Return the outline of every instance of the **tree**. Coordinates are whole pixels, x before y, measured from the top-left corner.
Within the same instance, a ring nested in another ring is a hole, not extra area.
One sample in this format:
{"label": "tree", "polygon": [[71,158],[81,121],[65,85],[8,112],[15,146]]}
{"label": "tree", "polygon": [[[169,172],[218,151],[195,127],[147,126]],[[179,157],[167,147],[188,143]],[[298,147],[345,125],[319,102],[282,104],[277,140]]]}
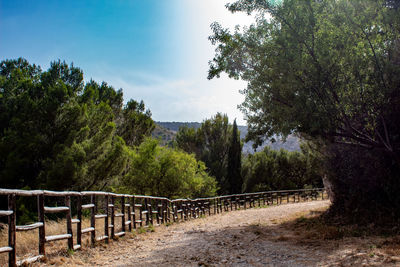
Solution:
{"label": "tree", "polygon": [[132,99],[130,99],[123,107],[123,96],[122,89],[116,90],[105,82],[99,84],[91,79],[85,86],[82,95],[78,98],[82,104],[89,104],[98,105],[101,103],[105,103],[110,106],[114,115],[114,120],[117,127],[117,134],[123,138],[127,145],[132,146],[136,146],[140,144],[146,136],[150,136],[155,126],[154,122],[151,118],[151,111],[145,109],[145,105],[143,101],[138,102]]}
{"label": "tree", "polygon": [[214,44],[218,44],[215,57],[210,64],[209,79],[217,76],[223,71],[235,78],[241,78],[249,82],[244,92],[246,99],[242,106],[249,124],[249,138],[260,141],[277,133],[285,136],[293,132],[299,132],[314,137],[321,137],[334,142],[385,150],[395,156],[397,150],[395,136],[388,132],[389,123],[382,112],[394,97],[393,93],[398,91],[400,69],[394,58],[398,52],[399,29],[398,25],[399,13],[388,8],[383,0],[379,1],[337,1],[333,0],[323,1],[300,1],[288,0],[279,5],[272,4],[268,1],[240,0],[228,6],[231,11],[257,11],[264,15],[255,24],[241,32],[237,31],[232,34],[217,23],[213,24],[214,35],[210,38]]}
{"label": "tree", "polygon": [[181,149],[187,152],[187,153],[191,153],[195,154],[197,159],[200,159],[202,152],[202,141],[200,136],[200,132],[194,128],[190,128],[187,126],[182,126],[184,127],[180,127],[176,135],[175,140],[176,146]]}
{"label": "tree", "polygon": [[220,189],[219,193],[222,194],[230,192],[230,185],[227,179],[228,167],[228,154],[232,127],[229,123],[227,115],[217,113],[214,117],[204,120],[201,125],[197,130],[187,128],[187,127],[180,128],[177,134],[177,147],[189,153],[195,153],[197,159],[204,162],[210,175],[217,179]]}
{"label": "tree", "polygon": [[[383,212],[400,217],[400,198],[393,192],[400,189],[400,131],[399,126],[400,80],[400,14],[397,1],[347,0],[303,1],[285,0],[280,3],[273,1],[241,0],[227,6],[230,11],[259,12],[256,23],[240,32],[231,33],[215,22],[212,26],[215,35],[210,37],[213,44],[217,45],[216,54],[210,65],[209,78],[218,77],[222,71],[234,78],[241,78],[249,83],[243,92],[246,98],[241,108],[249,125],[248,139],[253,139],[258,144],[277,133],[284,136],[295,132],[318,143],[327,158],[326,171],[335,191],[334,207],[341,213],[359,209],[373,201],[375,209],[368,209],[372,219],[376,218],[376,212]],[[371,166],[372,162],[380,171],[374,171],[369,167],[364,169],[356,166]],[[392,203],[390,209],[386,203]]]}
{"label": "tree", "polygon": [[[58,124],[59,113],[62,107],[67,106],[73,97],[81,92],[83,88],[83,76],[82,71],[72,65],[68,66],[65,62],[52,62],[48,71],[42,72],[39,66],[29,64],[26,60],[21,58],[14,60],[5,60],[0,63],[0,109],[1,113],[0,140],[0,178],[3,186],[18,188],[26,186],[37,187],[38,183],[37,177],[43,169],[43,162],[54,152],[54,148],[61,142],[65,142],[71,131],[78,131],[82,127],[81,120],[65,121],[70,124],[68,129]],[[75,116],[80,111],[76,110],[71,115]]]}
{"label": "tree", "polygon": [[[131,108],[136,101],[130,100],[126,108],[122,108],[123,99],[122,90],[116,90],[104,82],[100,85],[93,81],[84,84],[82,71],[78,68],[60,61],[52,62],[47,72],[21,58],[14,60],[4,60],[0,64],[0,182],[3,187],[14,188],[43,188],[55,190],[94,190],[108,187],[122,176],[125,171],[129,154],[125,142],[117,133],[120,117],[126,114],[139,116],[140,125],[130,128],[134,133],[130,133],[128,141],[140,142],[147,133],[136,129],[151,129],[152,122],[149,111],[144,112],[144,102],[138,104],[139,108]],[[120,124],[128,123],[128,118]]]}
{"label": "tree", "polygon": [[229,147],[229,139],[231,127],[229,127],[228,116],[218,113],[212,118],[204,121],[201,126],[199,130],[200,138],[202,145],[202,152],[200,158],[206,165],[209,171],[210,175],[214,176],[217,180],[221,186],[222,193],[227,191],[226,185],[227,169],[227,158]]}
{"label": "tree", "polygon": [[314,152],[310,147],[311,144],[301,144],[302,152],[295,151],[291,152],[282,149],[278,152],[267,147],[262,151],[247,155],[244,159],[242,171],[244,182],[244,188],[246,192],[251,192],[288,189],[296,189],[308,187],[322,187],[322,173],[321,169],[322,161]]}
{"label": "tree", "polygon": [[241,174],[241,168],[242,146],[240,140],[240,134],[237,127],[236,120],[235,118],[232,129],[232,135],[230,139],[230,144],[228,154],[228,164],[227,177],[227,181],[230,186],[230,193],[242,193],[242,188],[243,180]]}
{"label": "tree", "polygon": [[159,146],[156,139],[146,138],[144,142],[134,150],[131,151],[129,172],[123,177],[119,190],[133,194],[144,194],[160,196],[164,196],[170,198],[177,198],[181,197],[190,198],[214,196],[217,190],[217,183],[214,178],[209,176],[206,172],[206,168],[203,162],[197,161],[194,155],[186,153],[180,150]]}
{"label": "tree", "polygon": [[125,141],[127,145],[131,146],[135,146],[140,145],[144,138],[150,136],[155,127],[155,123],[151,118],[151,110],[145,110],[145,106],[143,101],[138,102],[134,100],[130,100],[125,106],[122,111],[119,120],[118,129],[118,133]]}
{"label": "tree", "polygon": [[109,86],[105,81],[99,84],[91,79],[85,86],[82,94],[80,98],[81,103],[91,103],[97,105],[103,102],[107,104],[111,107],[115,117],[119,116],[122,108],[123,102],[123,93],[121,88],[117,91],[111,86]]}

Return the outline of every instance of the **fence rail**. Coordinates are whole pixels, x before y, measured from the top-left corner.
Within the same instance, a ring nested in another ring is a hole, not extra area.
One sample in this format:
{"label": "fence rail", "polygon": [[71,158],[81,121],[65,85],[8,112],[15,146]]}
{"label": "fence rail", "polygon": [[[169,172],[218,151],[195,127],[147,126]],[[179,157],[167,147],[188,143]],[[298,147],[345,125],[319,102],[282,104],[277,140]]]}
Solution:
{"label": "fence rail", "polygon": [[[7,196],[7,210],[0,210],[0,216],[8,216],[8,246],[0,247],[0,253],[8,253],[9,261],[9,266],[17,266],[34,262],[44,258],[46,254],[46,243],[62,240],[67,240],[68,250],[78,250],[82,248],[82,235],[90,235],[90,246],[95,246],[96,242],[104,241],[106,244],[111,239],[125,235],[129,231],[138,227],[143,227],[187,220],[204,216],[208,216],[239,209],[244,209],[264,205],[282,204],[283,199],[286,203],[322,199],[326,198],[325,188],[316,189],[286,190],[227,195],[207,198],[189,199],[179,199],[171,200],[167,198],[150,196],[119,194],[95,191],[73,192],[74,191],[59,192],[43,190],[22,190],[0,189],[0,196]],[[18,261],[16,253],[16,231],[30,231],[38,228],[38,242],[39,246],[38,255]],[[38,222],[27,225],[16,225],[17,210],[16,205],[18,197],[31,197],[36,199]],[[46,224],[45,217],[47,213],[65,214],[66,224],[65,233],[54,235],[46,235]],[[47,198],[62,200],[62,206],[44,206]],[[82,212],[85,212],[90,220],[90,227],[82,228]],[[96,230],[99,230],[96,222],[104,219],[103,235],[96,237]],[[73,233],[73,226],[76,227],[76,237]],[[118,230],[116,220],[120,220]]]}

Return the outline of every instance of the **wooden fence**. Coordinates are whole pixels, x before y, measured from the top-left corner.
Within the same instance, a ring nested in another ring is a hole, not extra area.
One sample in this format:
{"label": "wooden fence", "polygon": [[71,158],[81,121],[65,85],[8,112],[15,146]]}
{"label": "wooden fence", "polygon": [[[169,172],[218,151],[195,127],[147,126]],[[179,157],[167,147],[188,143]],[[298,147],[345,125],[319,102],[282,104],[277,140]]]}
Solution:
{"label": "wooden fence", "polygon": [[[82,246],[82,235],[90,235],[90,243],[92,247],[98,242],[103,241],[107,244],[110,239],[125,235],[126,232],[136,228],[175,222],[241,209],[245,209],[263,205],[269,205],[294,202],[322,199],[326,196],[324,188],[313,189],[274,191],[230,195],[207,198],[191,199],[179,199],[171,200],[166,198],[149,196],[120,194],[93,191],[77,192],[70,191],[62,192],[35,190],[31,191],[23,190],[0,189],[0,196],[7,196],[8,210],[0,210],[0,216],[8,216],[8,246],[0,247],[0,253],[9,253],[9,266],[17,266],[34,262],[45,257],[46,253],[46,243],[61,240],[67,240],[68,250],[79,250]],[[38,229],[38,241],[39,247],[37,256],[16,261],[16,231],[28,231]],[[18,197],[31,197],[36,199],[38,222],[27,225],[16,225],[16,205]],[[46,235],[46,222],[45,215],[49,213],[55,213],[59,216],[65,213],[66,225],[65,233],[57,235]],[[103,229],[101,229],[102,235],[96,237],[96,231],[99,227],[96,223],[99,219],[104,221]],[[90,227],[82,229],[83,212],[90,220]],[[46,200],[50,203],[58,203],[57,206],[45,206]],[[76,226],[76,236],[73,235],[73,226]],[[117,230],[116,224],[120,226]],[[120,219],[120,223],[115,222]]]}

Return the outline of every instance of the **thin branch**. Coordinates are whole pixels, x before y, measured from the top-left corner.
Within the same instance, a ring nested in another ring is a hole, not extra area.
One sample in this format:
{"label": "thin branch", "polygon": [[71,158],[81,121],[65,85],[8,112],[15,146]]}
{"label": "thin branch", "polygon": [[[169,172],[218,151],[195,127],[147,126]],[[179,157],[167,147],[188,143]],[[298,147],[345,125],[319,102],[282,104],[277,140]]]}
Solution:
{"label": "thin branch", "polygon": [[370,149],[374,146],[370,146],[365,144],[355,143],[340,141],[335,141],[335,143],[345,145],[352,146],[361,147],[369,149]]}
{"label": "thin branch", "polygon": [[393,152],[393,150],[385,141],[382,136],[379,132],[380,131],[376,130],[376,134],[377,134],[382,143],[388,151]]}
{"label": "thin branch", "polygon": [[391,143],[390,141],[388,132],[386,122],[383,116],[381,115],[380,115],[384,129],[385,133],[386,141],[391,150],[393,150],[393,146],[389,143]]}

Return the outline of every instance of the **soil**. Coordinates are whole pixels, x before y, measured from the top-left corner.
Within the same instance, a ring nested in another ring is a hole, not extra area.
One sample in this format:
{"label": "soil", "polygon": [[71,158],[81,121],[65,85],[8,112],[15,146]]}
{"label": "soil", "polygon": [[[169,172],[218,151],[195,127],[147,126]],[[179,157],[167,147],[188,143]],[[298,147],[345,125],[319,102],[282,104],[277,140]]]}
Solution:
{"label": "soil", "polygon": [[45,265],[123,266],[352,266],[400,266],[400,250],[393,249],[392,245],[389,250],[377,245],[389,242],[384,238],[373,237],[355,238],[342,238],[337,240],[309,239],[287,226],[287,222],[316,211],[324,210],[330,205],[329,201],[315,201],[262,208],[257,208],[234,211],[165,226],[155,227],[155,231],[141,234],[130,234],[107,245],[98,245],[95,249],[86,248],[67,257],[57,257],[48,259]]}

